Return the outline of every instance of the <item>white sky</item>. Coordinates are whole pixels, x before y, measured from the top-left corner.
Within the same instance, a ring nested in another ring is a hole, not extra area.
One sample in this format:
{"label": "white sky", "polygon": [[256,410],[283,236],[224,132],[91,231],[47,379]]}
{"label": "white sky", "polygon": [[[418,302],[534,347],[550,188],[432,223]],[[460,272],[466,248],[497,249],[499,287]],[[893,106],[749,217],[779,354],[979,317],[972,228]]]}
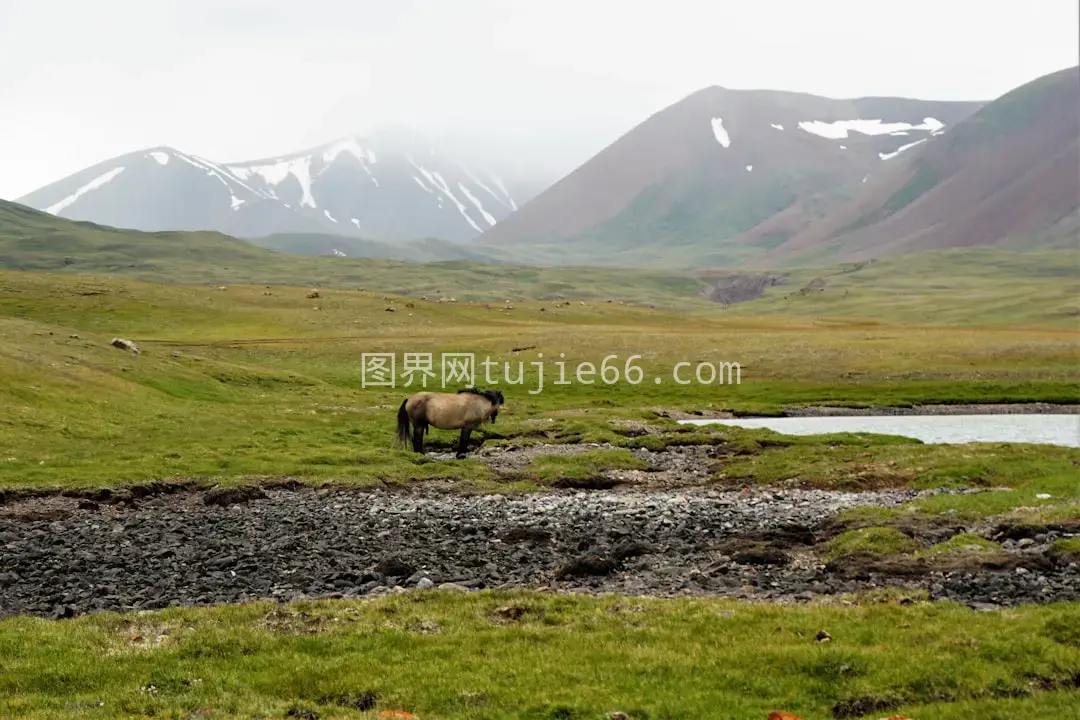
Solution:
{"label": "white sky", "polygon": [[990,99],[1040,75],[1078,63],[1080,15],[1077,0],[945,0],[939,3],[892,4],[853,0],[546,0],[0,0],[0,197],[11,199],[103,159],[151,145],[167,145],[226,162],[292,151],[387,124],[404,123],[435,132],[469,132],[498,153],[566,172],[653,112],[706,85],[794,90],[831,96],[896,95],[934,99]]}

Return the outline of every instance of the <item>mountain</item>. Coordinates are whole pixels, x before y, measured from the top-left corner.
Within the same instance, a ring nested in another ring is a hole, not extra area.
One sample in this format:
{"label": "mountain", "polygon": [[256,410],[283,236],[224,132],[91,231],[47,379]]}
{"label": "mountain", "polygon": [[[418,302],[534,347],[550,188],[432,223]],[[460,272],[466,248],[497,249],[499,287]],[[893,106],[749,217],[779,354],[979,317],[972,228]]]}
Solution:
{"label": "mountain", "polygon": [[[995,99],[941,137],[934,137],[867,183],[863,192],[821,220],[799,231],[767,253],[761,260],[765,264],[815,263],[866,259],[924,250],[971,246],[1001,245],[1031,248],[1078,248],[1080,232],[1080,66],[1040,77]],[[767,235],[765,228],[757,228],[742,240],[754,243]]]}
{"label": "mountain", "polygon": [[800,93],[707,87],[656,113],[472,242],[478,248],[512,250],[541,263],[657,264],[692,267],[702,264],[729,265],[753,258],[788,236],[778,234],[753,247],[738,243],[737,238],[769,219],[786,214],[791,227],[809,224],[862,191],[863,183],[886,171],[903,154],[942,134],[980,108],[982,103],[925,101],[899,98],[865,98],[838,100]]}
{"label": "mountain", "polygon": [[441,155],[433,146],[396,132],[384,132],[367,139],[348,137],[311,149],[279,157],[239,162],[217,162],[167,146],[136,151],[99,163],[19,198],[17,202],[67,218],[144,231],[181,230],[214,230],[247,239],[277,233],[316,233],[371,238],[393,242],[434,237],[461,242],[476,237],[544,188],[545,180],[497,172]]}

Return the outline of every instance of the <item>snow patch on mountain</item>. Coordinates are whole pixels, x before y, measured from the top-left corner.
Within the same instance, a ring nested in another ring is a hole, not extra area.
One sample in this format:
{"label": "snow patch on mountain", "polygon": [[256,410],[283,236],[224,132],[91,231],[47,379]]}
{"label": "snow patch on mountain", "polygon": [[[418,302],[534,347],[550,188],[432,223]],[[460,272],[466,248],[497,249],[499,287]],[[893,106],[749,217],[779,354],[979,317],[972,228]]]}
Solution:
{"label": "snow patch on mountain", "polygon": [[454,203],[460,213],[469,224],[478,232],[483,232],[479,225],[469,216],[465,205],[456,198],[443,178],[437,171],[429,171],[423,166],[418,164],[410,157],[409,159],[411,163],[425,178],[429,183]]}
{"label": "snow patch on mountain", "polygon": [[717,141],[725,148],[730,147],[731,142],[729,133],[727,131],[724,127],[722,118],[714,117],[711,121],[712,131]]}
{"label": "snow patch on mountain", "polygon": [[495,218],[483,207],[479,199],[473,195],[465,185],[459,182],[458,186],[467,199],[471,201],[489,224],[490,226],[494,226],[496,222]]}
{"label": "snow patch on mountain", "polygon": [[479,187],[488,193],[497,201],[506,207],[515,211],[516,207],[508,196],[501,197],[472,173],[467,167],[461,168],[470,179]]}
{"label": "snow patch on mountain", "polygon": [[311,159],[308,155],[279,160],[269,164],[247,165],[234,165],[228,166],[228,170],[244,180],[258,175],[269,186],[274,187],[278,186],[291,176],[299,183],[302,192],[301,207],[318,208],[312,192]]}
{"label": "snow patch on mountain", "polygon": [[488,176],[510,202],[511,209],[516,211],[518,207],[511,195],[507,190],[501,178],[488,172]]}
{"label": "snow patch on mountain", "polygon": [[52,214],[58,213],[78,200],[82,195],[99,188],[107,184],[125,170],[125,166],[118,166],[98,176],[78,189],[73,193],[56,203],[46,208],[45,212]]}
{"label": "snow patch on mountain", "polygon": [[902,152],[908,149],[926,142],[929,138],[922,138],[922,139],[903,145],[898,148],[894,151],[889,153],[878,153],[880,159],[885,160],[889,159],[898,155]]}
{"label": "snow patch on mountain", "polygon": [[784,128],[782,124],[772,123],[769,126],[775,129],[780,130],[782,131]]}
{"label": "snow patch on mountain", "polygon": [[347,152],[353,156],[364,165],[377,163],[377,158],[375,154],[371,149],[360,145],[356,138],[350,137],[336,142],[330,145],[322,154],[323,161],[328,164],[333,162],[341,152]]}
{"label": "snow patch on mountain", "polygon": [[329,211],[329,210],[324,209],[323,212],[326,218],[335,223],[339,222],[333,217]]}
{"label": "snow patch on mountain", "polygon": [[158,163],[163,166],[167,165],[169,160],[169,154],[161,151],[153,151],[147,154]]}
{"label": "snow patch on mountain", "polygon": [[195,156],[188,156],[181,153],[176,153],[177,158],[205,172],[207,176],[215,178],[224,185],[230,196],[230,205],[234,211],[245,201],[238,197],[234,191],[230,181],[247,190],[258,195],[255,190],[215,164]]}
{"label": "snow patch on mountain", "polygon": [[924,130],[932,132],[943,128],[944,124],[935,118],[927,117],[919,124],[915,125],[905,122],[884,122],[880,119],[862,119],[827,121],[812,120],[799,122],[797,126],[807,132],[828,139],[841,139],[849,137],[849,132],[858,132],[865,135],[906,135],[911,130]]}

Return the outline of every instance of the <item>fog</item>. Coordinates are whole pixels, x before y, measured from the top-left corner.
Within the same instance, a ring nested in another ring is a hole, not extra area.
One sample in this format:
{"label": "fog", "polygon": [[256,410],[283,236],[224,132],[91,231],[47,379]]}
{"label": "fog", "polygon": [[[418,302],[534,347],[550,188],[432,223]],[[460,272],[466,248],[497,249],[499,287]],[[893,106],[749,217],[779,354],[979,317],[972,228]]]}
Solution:
{"label": "fog", "polygon": [[167,145],[225,162],[299,150],[341,136],[401,125],[467,145],[506,167],[537,168],[556,175],[570,170],[655,111],[704,86],[800,90],[835,97],[897,95],[935,99],[990,99],[1041,74],[1077,64],[1079,16],[1076,0],[1009,1],[953,0],[933,6],[892,6],[845,0],[704,3],[699,0],[629,3],[612,0],[520,2],[489,0],[68,0],[6,0],[0,4],[0,197],[11,199],[96,162],[142,147]]}

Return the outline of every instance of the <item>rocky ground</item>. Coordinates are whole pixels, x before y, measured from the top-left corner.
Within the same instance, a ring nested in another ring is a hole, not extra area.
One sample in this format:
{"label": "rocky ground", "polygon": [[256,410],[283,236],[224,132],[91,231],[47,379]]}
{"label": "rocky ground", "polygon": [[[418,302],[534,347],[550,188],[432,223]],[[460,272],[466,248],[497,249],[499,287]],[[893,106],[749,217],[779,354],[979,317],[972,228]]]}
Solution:
{"label": "rocky ground", "polygon": [[[803,600],[811,597],[889,586],[925,589],[934,598],[948,598],[978,606],[1080,599],[1080,566],[1052,560],[1046,551],[1059,532],[1006,540],[1006,557],[991,564],[937,570],[908,566],[826,563],[820,556],[820,543],[830,533],[828,519],[839,510],[859,505],[893,506],[913,499],[915,492],[850,493],[795,489],[719,490],[704,488],[706,447],[685,447],[659,452],[635,451],[650,463],[650,471],[611,471],[608,489],[569,489],[526,495],[461,495],[430,488],[361,490],[313,489],[294,483],[265,488],[195,490],[178,486],[158,486],[142,493],[101,493],[96,499],[59,496],[10,498],[0,509],[0,615],[25,614],[65,617],[100,609],[119,610],[331,595],[356,596],[439,586],[461,591],[480,588],[539,587],[647,595],[716,595]],[[513,470],[538,452],[580,452],[596,446],[568,445],[509,450],[493,448],[480,452],[498,470]]]}

